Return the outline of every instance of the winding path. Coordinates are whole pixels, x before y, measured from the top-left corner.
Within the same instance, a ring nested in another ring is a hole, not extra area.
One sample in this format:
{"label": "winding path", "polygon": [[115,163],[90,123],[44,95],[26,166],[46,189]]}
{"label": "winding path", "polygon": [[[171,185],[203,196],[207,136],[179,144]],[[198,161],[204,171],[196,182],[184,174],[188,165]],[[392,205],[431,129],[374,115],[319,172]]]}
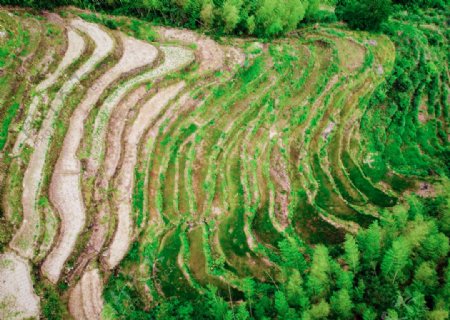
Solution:
{"label": "winding path", "polygon": [[116,189],[117,193],[113,200],[114,206],[117,210],[117,229],[111,244],[105,254],[106,255],[105,262],[110,269],[114,269],[127,253],[131,239],[132,224],[131,217],[131,199],[134,181],[134,168],[137,162],[138,146],[142,136],[157,116],[169,102],[177,96],[185,86],[185,82],[179,82],[161,90],[146,103],[140,110],[138,115],[125,140],[124,157],[123,161],[118,173]]}
{"label": "winding path", "polygon": [[[99,61],[99,57],[94,55],[91,59],[82,66],[71,79],[68,80],[58,92],[51,103],[50,108],[36,139],[34,151],[32,155],[23,179],[23,192],[22,196],[23,216],[23,223],[11,242],[10,246],[22,256],[31,259],[34,255],[35,244],[40,234],[40,217],[36,207],[36,200],[40,187],[40,182],[48,148],[54,131],[53,124],[67,96],[79,82],[80,77],[93,70],[95,64]],[[68,40],[69,44],[66,54],[72,63],[79,58],[84,51],[85,43],[82,37],[72,30],[68,30]]]}

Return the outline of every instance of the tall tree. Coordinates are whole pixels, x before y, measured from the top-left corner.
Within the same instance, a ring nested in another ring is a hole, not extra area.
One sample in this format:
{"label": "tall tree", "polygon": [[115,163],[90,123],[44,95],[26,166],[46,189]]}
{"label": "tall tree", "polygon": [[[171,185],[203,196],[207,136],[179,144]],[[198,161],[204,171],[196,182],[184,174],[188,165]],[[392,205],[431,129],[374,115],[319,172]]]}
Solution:
{"label": "tall tree", "polygon": [[360,254],[359,249],[354,237],[350,235],[346,235],[346,239],[344,245],[345,252],[344,257],[346,262],[354,273],[355,273],[359,270]]}
{"label": "tall tree", "polygon": [[366,230],[360,231],[357,236],[358,244],[362,253],[362,260],[365,265],[375,269],[378,263],[379,258],[381,254],[381,242],[382,238],[381,229],[377,222],[375,222]]}
{"label": "tall tree", "polygon": [[225,32],[229,33],[233,32],[239,21],[240,16],[239,15],[239,11],[243,2],[240,0],[226,0],[223,5],[222,10],[222,16],[224,23],[224,28]]}
{"label": "tall tree", "polygon": [[280,241],[278,245],[279,246],[282,260],[285,267],[296,268],[297,270],[304,271],[306,268],[306,264],[305,259],[303,255],[298,247],[294,241],[289,239],[285,239]]}
{"label": "tall tree", "polygon": [[391,280],[393,284],[402,273],[403,268],[407,265],[409,261],[409,257],[411,253],[411,246],[405,238],[401,237],[393,242],[392,246],[386,253],[383,258],[381,266],[382,273],[386,278]]}
{"label": "tall tree", "polygon": [[330,307],[328,303],[324,300],[320,300],[317,304],[312,305],[310,309],[303,314],[303,319],[327,319],[330,313]]}
{"label": "tall tree", "polygon": [[303,310],[307,308],[309,304],[309,300],[308,297],[304,291],[303,287],[303,280],[299,271],[297,270],[289,270],[289,275],[287,278],[287,284],[285,289],[286,293],[286,297],[288,302],[291,306],[299,307]]}
{"label": "tall tree", "polygon": [[287,301],[286,297],[283,292],[278,290],[278,291],[275,292],[275,308],[277,312],[278,316],[278,317],[282,317],[286,315],[289,311],[289,305]]}
{"label": "tall tree", "polygon": [[352,314],[353,304],[349,293],[346,289],[342,289],[340,290],[335,292],[332,296],[330,300],[331,306],[331,308],[336,316],[340,319],[350,319],[352,318]]}
{"label": "tall tree", "polygon": [[328,253],[328,249],[323,245],[318,245],[314,251],[313,258],[308,278],[307,285],[309,291],[312,297],[317,299],[324,297],[330,288],[330,281],[329,277],[330,271],[330,258]]}
{"label": "tall tree", "polygon": [[295,29],[300,21],[304,18],[305,12],[305,6],[302,0],[287,0],[283,1],[271,0],[263,0],[256,13],[257,30],[259,34],[271,37]]}
{"label": "tall tree", "polygon": [[212,27],[214,20],[214,3],[210,0],[204,0],[200,14],[200,16],[201,20],[205,27],[208,28]]}

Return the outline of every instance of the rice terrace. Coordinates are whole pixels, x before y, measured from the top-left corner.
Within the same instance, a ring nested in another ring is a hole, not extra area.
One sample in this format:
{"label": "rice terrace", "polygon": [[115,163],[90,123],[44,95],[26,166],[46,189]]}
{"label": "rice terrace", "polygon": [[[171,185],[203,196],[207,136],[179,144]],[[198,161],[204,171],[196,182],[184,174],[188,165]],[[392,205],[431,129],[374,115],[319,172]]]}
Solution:
{"label": "rice terrace", "polygon": [[450,3],[446,0],[143,0],[78,1],[0,0],[0,319],[364,319],[450,319],[450,132],[449,128],[450,84]]}

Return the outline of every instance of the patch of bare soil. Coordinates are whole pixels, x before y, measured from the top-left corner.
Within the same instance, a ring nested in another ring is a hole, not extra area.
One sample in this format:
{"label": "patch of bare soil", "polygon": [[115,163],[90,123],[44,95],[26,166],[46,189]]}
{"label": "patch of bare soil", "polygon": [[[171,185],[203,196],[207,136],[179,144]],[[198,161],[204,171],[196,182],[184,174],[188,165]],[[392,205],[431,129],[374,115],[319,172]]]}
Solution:
{"label": "patch of bare soil", "polygon": [[427,182],[421,182],[417,191],[415,193],[421,197],[428,198],[435,197],[436,195],[436,191],[433,185]]}
{"label": "patch of bare soil", "polygon": [[332,132],[336,124],[336,123],[332,121],[330,122],[329,122],[327,126],[322,133],[322,137],[326,140],[331,132]]}
{"label": "patch of bare soil", "polygon": [[60,63],[55,71],[47,76],[45,80],[38,84],[36,91],[40,92],[47,89],[55,83],[57,79],[61,76],[68,67],[69,66],[80,57],[84,50],[85,45],[83,40],[76,32],[71,29],[67,30],[68,43],[68,47],[64,56]]}
{"label": "patch of bare soil", "polygon": [[16,319],[35,318],[39,318],[39,298],[34,292],[32,280],[30,274],[30,268],[27,261],[13,253],[5,253],[0,256],[0,319],[6,319],[11,320]]}
{"label": "patch of bare soil", "polygon": [[200,64],[199,71],[202,72],[218,70],[224,66],[224,49],[217,43],[213,40],[205,36],[201,35],[189,30],[160,27],[156,30],[162,38],[167,41],[178,41],[185,44],[191,44],[193,43],[197,45],[197,50],[196,54],[199,56]]}
{"label": "patch of bare soil", "polygon": [[47,11],[43,11],[43,14],[46,19],[50,22],[58,24],[64,24],[64,20],[62,17],[55,13]]}
{"label": "patch of bare soil", "polygon": [[101,319],[101,314],[103,307],[103,300],[102,296],[103,286],[102,280],[98,269],[93,269],[84,273],[82,277],[75,287],[71,290],[69,301],[69,310],[72,316],[77,320],[97,320]]}

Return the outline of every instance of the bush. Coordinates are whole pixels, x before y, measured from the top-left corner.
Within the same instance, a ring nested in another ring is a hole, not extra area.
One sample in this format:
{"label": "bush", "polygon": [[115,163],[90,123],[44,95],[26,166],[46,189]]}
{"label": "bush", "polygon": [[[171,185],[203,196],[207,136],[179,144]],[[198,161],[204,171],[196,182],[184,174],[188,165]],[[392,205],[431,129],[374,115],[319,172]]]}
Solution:
{"label": "bush", "polygon": [[431,8],[429,7],[436,8],[440,8],[444,9],[450,4],[448,0],[394,0],[393,3],[403,5],[407,6],[412,7]]}
{"label": "bush", "polygon": [[393,10],[391,0],[338,0],[335,11],[338,19],[345,21],[352,29],[373,30],[378,30],[381,24],[388,19]]}

